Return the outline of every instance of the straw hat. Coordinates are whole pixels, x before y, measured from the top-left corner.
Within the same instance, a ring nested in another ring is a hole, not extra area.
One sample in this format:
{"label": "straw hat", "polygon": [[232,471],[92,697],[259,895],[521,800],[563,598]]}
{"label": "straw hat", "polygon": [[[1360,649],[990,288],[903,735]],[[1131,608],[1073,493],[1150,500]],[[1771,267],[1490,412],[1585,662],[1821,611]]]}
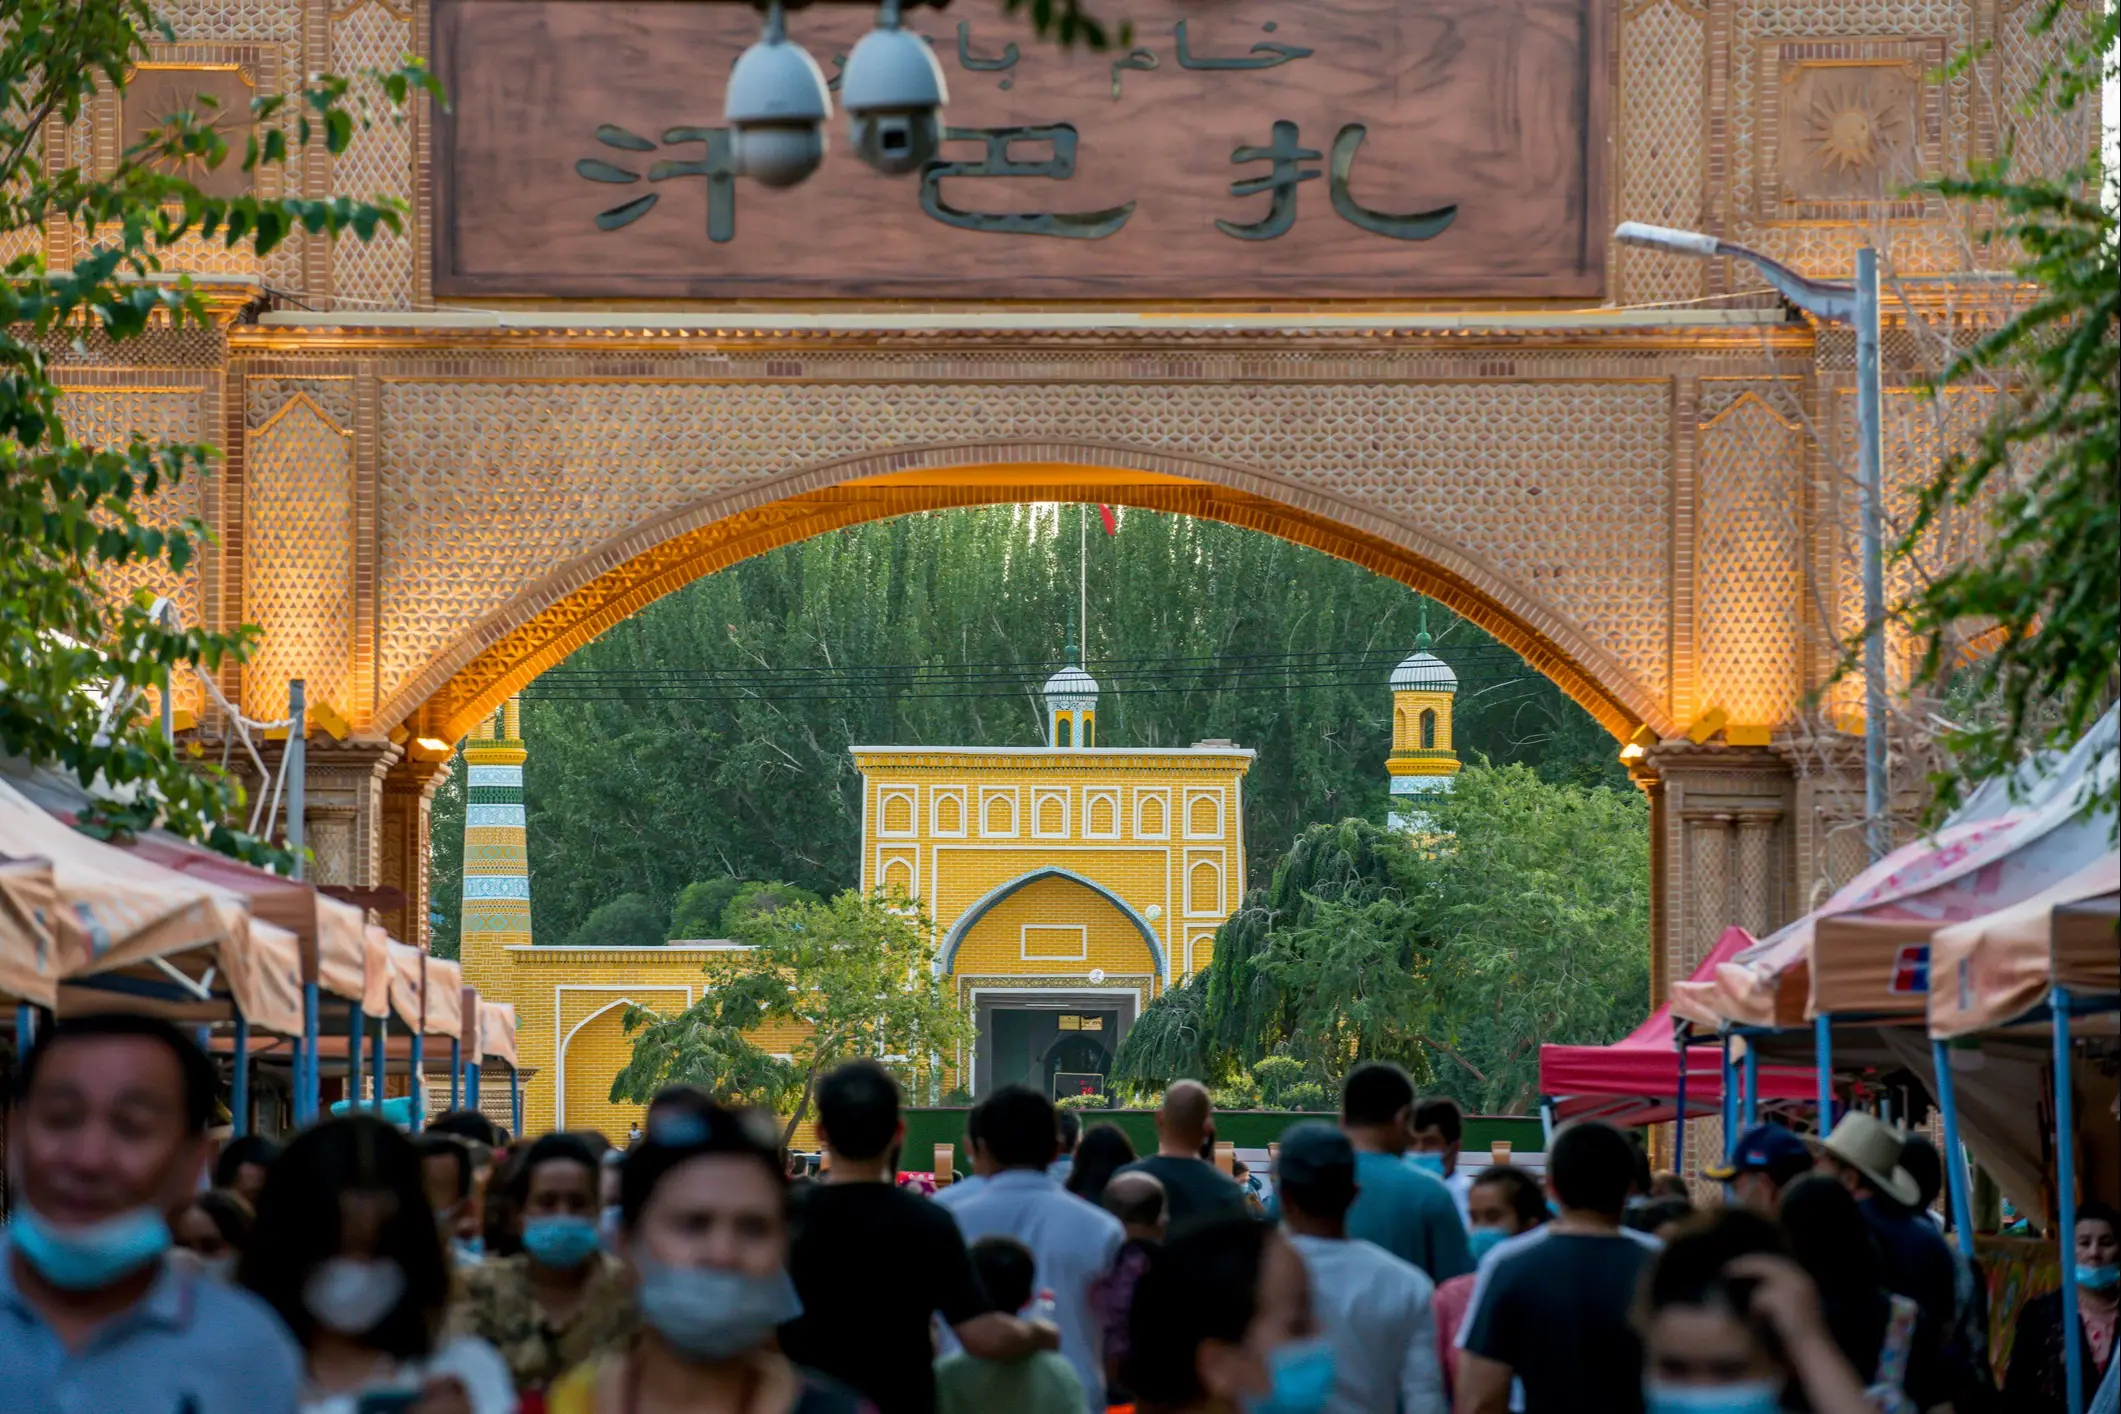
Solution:
{"label": "straw hat", "polygon": [[1900,1163],[1906,1135],[1864,1111],[1849,1111],[1820,1145],[1826,1153],[1860,1171],[1878,1191],[1905,1207],[1912,1207],[1920,1200],[1919,1184]]}

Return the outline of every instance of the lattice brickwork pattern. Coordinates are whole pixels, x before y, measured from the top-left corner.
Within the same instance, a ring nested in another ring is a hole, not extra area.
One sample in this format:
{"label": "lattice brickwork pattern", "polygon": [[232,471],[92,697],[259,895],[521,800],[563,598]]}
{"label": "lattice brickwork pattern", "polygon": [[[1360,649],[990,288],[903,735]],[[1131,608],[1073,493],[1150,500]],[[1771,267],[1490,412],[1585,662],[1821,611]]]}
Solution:
{"label": "lattice brickwork pattern", "polygon": [[[409,198],[413,182],[413,131],[410,118],[394,109],[373,79],[355,78],[349,96],[361,127],[334,165],[333,184],[337,193],[364,200],[381,195]],[[403,234],[379,228],[368,243],[347,235],[332,248],[334,305],[357,309],[405,309],[413,303],[414,242],[418,235],[408,212]],[[414,46],[412,16],[382,0],[362,0],[335,16],[331,24],[334,71],[349,78],[365,70],[392,70]]]}
{"label": "lattice brickwork pattern", "polygon": [[1421,385],[988,385],[950,386],[415,383],[384,384],[380,443],[379,702],[471,626],[536,580],[596,546],[679,508],[782,472],[884,448],[1005,439],[1072,441],[1205,455],[1256,468],[1358,507],[1411,522],[1482,557],[1573,619],[1656,695],[1668,680],[1669,389],[1663,382]]}
{"label": "lattice brickwork pattern", "polygon": [[1768,724],[1789,720],[1801,691],[1802,513],[1804,430],[1789,410],[1770,403],[1780,390],[1768,384],[1761,393],[1749,391],[1705,421],[1699,430],[1696,590],[1698,701],[1702,708],[1721,706],[1735,723]]}
{"label": "lattice brickwork pattern", "polygon": [[343,715],[353,707],[352,657],[354,644],[354,535],[353,466],[350,434],[307,397],[298,395],[249,437],[247,461],[244,618],[265,630],[259,648],[244,670],[246,711],[272,719],[286,714],[288,679],[303,675],[309,703],[328,702]]}
{"label": "lattice brickwork pattern", "polygon": [[[1620,183],[1618,220],[1634,220],[1687,229],[1699,229],[1707,218],[1703,135],[1706,70],[1706,16],[1703,7],[1688,0],[1647,0],[1623,13],[1620,46]],[[1689,300],[1705,293],[1707,263],[1616,245],[1612,246],[1613,303],[1625,304]]]}

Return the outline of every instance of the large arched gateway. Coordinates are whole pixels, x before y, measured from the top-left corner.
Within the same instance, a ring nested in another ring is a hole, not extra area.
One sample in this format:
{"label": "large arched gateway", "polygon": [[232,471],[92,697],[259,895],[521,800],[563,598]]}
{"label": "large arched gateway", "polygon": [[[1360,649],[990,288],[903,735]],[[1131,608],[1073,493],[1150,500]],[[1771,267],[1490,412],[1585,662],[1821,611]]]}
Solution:
{"label": "large arched gateway", "polygon": [[[671,128],[670,197],[649,215],[625,155],[726,68],[752,12],[707,0],[641,6],[569,0],[182,0],[155,63],[206,90],[286,91],[305,72],[433,55],[454,102],[363,129],[345,155],[271,176],[313,194],[385,190],[408,200],[408,231],[336,246],[300,238],[262,262],[203,251],[196,263],[226,322],[126,346],[127,362],[78,353],[64,374],[77,436],[147,432],[220,442],[223,471],[168,498],[221,537],[177,595],[197,622],[262,626],[259,654],[221,685],[255,717],[280,713],[294,677],[348,729],[310,748],[309,829],[324,880],[425,893],[426,806],[452,743],[543,668],[643,603],[747,555],[840,525],[948,506],[1031,499],[1117,502],[1228,520],[1343,555],[1437,597],[1521,652],[1624,741],[1653,800],[1657,988],[1734,921],[1763,932],[1862,859],[1857,743],[1820,690],[1857,615],[1851,585],[1852,360],[1845,338],[1796,318],[1738,267],[1608,248],[1617,219],[1697,226],[1835,276],[1867,237],[1908,277],[1895,319],[1964,314],[1957,274],[1991,259],[1957,215],[1904,183],[1994,153],[2042,57],[2026,0],[1540,0],[1518,8],[1390,0],[1275,16],[1237,0],[1178,12],[1160,0],[1125,7],[1160,70],[1023,43],[1022,84],[991,81],[1007,21],[993,0],[958,0],[954,124],[943,163],[896,185],[835,154],[810,185],[772,194],[714,173],[712,129]],[[1885,402],[1887,475],[1904,487],[1936,453],[1935,416],[1917,405],[1921,341],[1894,333]],[[1098,145],[1137,101],[1170,180],[1117,170]],[[534,56],[598,61],[541,98],[508,82]],[[822,53],[867,12],[819,5],[793,26]],[[126,128],[125,99],[88,114],[73,141],[96,144]],[[2030,133],[2020,150],[2067,155],[2089,139],[2085,127]],[[1049,188],[1066,215],[986,215],[961,203],[1002,211]],[[63,266],[84,237],[55,225],[47,254]],[[1514,39],[1485,16],[1528,14]]]}

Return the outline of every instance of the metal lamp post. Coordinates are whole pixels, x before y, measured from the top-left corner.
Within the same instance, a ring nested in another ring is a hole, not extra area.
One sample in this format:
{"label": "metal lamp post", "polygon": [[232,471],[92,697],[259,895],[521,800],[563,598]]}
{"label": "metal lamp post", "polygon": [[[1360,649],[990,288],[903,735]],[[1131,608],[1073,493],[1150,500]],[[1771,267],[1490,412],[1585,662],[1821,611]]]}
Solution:
{"label": "metal lamp post", "polygon": [[1762,254],[1704,233],[1626,222],[1617,227],[1613,237],[1620,243],[1702,258],[1729,257],[1749,261],[1773,287],[1803,311],[1823,321],[1852,325],[1856,336],[1858,436],[1864,614],[1866,841],[1871,862],[1882,858],[1889,850],[1887,740],[1884,725],[1887,703],[1883,625],[1885,609],[1883,585],[1879,303],[1876,250],[1867,245],[1857,251],[1854,284],[1813,280]]}

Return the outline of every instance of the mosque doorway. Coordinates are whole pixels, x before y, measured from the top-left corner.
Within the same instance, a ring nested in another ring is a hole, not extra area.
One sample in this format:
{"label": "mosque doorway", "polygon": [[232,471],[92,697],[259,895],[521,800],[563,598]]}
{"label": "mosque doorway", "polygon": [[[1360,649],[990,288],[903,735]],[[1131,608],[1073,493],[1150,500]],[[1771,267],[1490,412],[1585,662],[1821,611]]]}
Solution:
{"label": "mosque doorway", "polygon": [[1055,1099],[1074,1094],[1102,1093],[1115,1053],[1139,1006],[1132,990],[1121,996],[1046,992],[985,995],[978,997],[974,1093],[985,1094],[1004,1084],[1025,1084]]}

